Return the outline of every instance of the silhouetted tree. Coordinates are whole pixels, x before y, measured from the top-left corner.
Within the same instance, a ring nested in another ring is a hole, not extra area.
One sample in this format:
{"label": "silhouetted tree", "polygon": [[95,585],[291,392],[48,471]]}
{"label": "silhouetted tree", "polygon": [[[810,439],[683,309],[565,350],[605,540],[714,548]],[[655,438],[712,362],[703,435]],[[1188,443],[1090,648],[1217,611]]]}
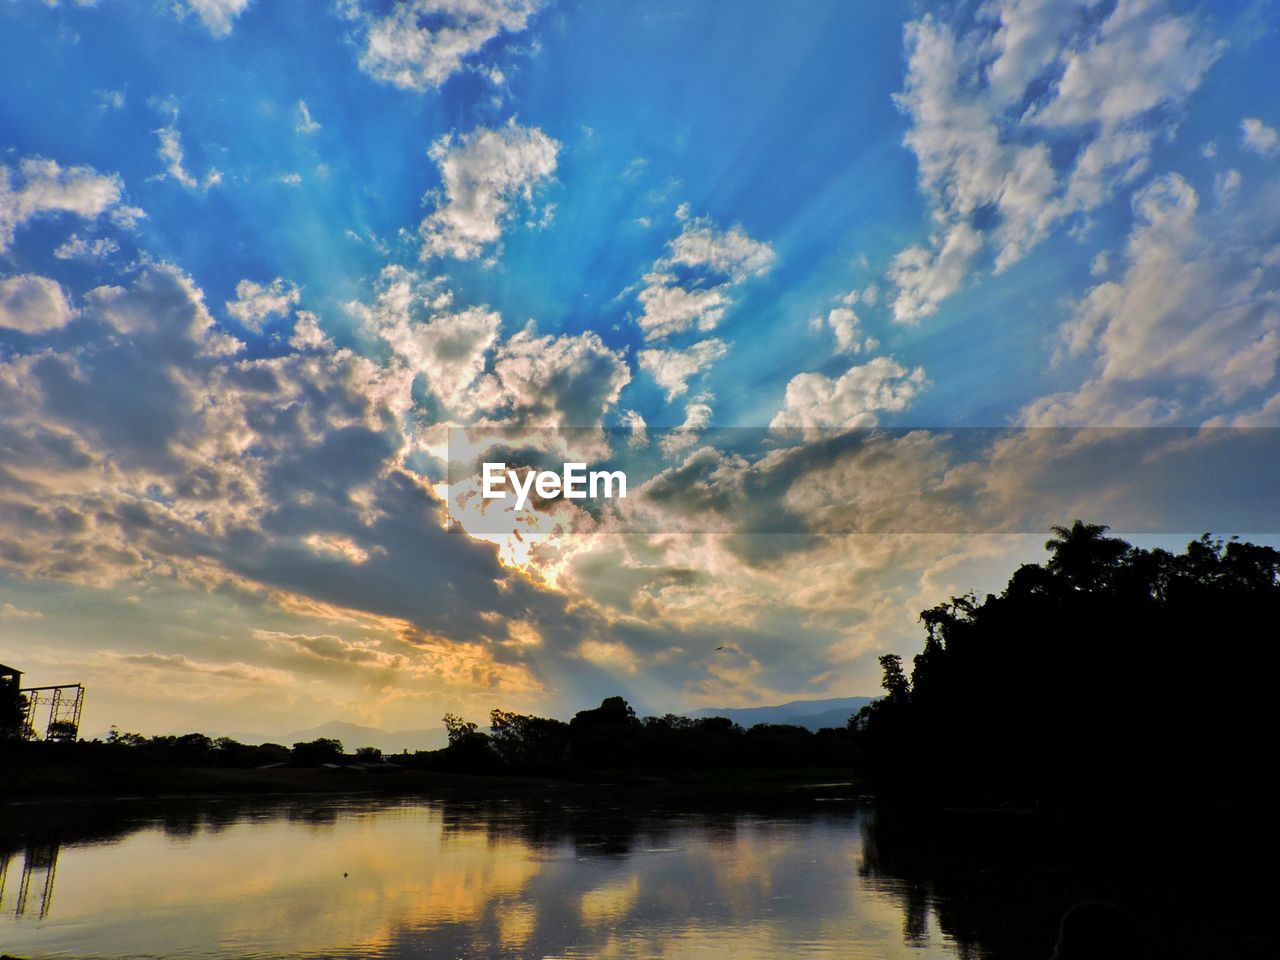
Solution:
{"label": "silhouetted tree", "polygon": [[[1211,783],[1224,804],[1248,804],[1260,792],[1256,734],[1268,724],[1268,639],[1280,614],[1280,550],[1203,535],[1181,554],[1141,549],[1105,534],[1106,526],[1080,522],[1054,529],[1046,564],[1019,567],[1000,595],[957,597],[921,613],[926,639],[908,678],[894,656],[882,658],[887,697],[865,709],[851,722],[857,754],[884,791],[937,803],[1008,802],[1046,806],[1062,813],[1140,808],[1182,787],[1189,778]],[[1231,670],[1221,673],[1222,645],[1229,645]]]}
{"label": "silhouetted tree", "polygon": [[294,743],[291,753],[291,757],[294,763],[305,766],[313,766],[325,763],[331,763],[341,759],[343,752],[343,745],[340,740],[329,738],[319,738],[314,741]]}

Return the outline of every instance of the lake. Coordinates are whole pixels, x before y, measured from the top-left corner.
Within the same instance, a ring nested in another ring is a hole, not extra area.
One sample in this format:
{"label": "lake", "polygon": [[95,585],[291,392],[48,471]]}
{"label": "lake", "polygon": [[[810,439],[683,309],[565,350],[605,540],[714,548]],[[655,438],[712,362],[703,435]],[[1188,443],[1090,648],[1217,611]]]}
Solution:
{"label": "lake", "polygon": [[730,957],[739,960],[761,957],[955,957],[958,949],[931,921],[904,937],[903,895],[892,880],[863,875],[866,813],[848,802],[807,814],[747,812],[640,815],[594,804],[578,809],[559,800],[544,803],[311,801],[251,809],[243,804],[191,806],[180,811],[133,808],[85,837],[83,812],[69,810],[64,841],[46,821],[38,839],[8,853],[0,925],[0,948],[20,957]]}
{"label": "lake", "polygon": [[[0,811],[0,952],[20,957],[595,958],[841,958],[1048,957],[1061,910],[1079,897],[1106,893],[1140,905],[1143,892],[1085,882],[1014,841],[998,857],[984,838],[977,855],[892,823],[856,800],[835,797],[697,810],[677,798],[622,802],[612,792],[587,796],[565,791],[516,799],[227,801],[35,806]],[[1162,894],[1161,909],[1172,918],[1195,914]],[[1191,955],[1216,955],[1212,929]],[[1191,934],[1179,932],[1170,943],[1195,947]]]}

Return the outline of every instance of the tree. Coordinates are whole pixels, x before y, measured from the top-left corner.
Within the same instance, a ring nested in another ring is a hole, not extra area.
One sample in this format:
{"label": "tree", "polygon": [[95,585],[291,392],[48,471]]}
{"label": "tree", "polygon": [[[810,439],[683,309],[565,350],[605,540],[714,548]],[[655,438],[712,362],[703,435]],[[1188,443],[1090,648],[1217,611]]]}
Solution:
{"label": "tree", "polygon": [[899,702],[907,700],[910,694],[910,683],[903,669],[901,657],[895,654],[885,654],[878,659],[883,671],[882,686],[888,693],[891,701]]}
{"label": "tree", "polygon": [[476,733],[478,728],[477,724],[465,721],[458,715],[451,713],[446,713],[442,719],[445,726],[449,745],[452,746],[460,743]]}
{"label": "tree", "polygon": [[1052,555],[1046,565],[1048,572],[1059,576],[1071,587],[1078,590],[1099,589],[1131,548],[1124,540],[1104,536],[1109,526],[1100,524],[1088,524],[1078,519],[1070,527],[1052,526],[1053,535],[1044,546]]}
{"label": "tree", "polygon": [[312,741],[294,743],[291,754],[293,761],[301,765],[311,766],[338,761],[343,755],[343,745],[340,740],[329,738],[319,738]]}

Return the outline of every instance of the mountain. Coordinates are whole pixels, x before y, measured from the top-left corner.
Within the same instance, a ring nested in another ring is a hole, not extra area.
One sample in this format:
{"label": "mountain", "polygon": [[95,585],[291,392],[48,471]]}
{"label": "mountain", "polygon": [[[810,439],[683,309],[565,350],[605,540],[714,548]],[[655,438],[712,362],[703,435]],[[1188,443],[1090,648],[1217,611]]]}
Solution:
{"label": "mountain", "polygon": [[406,749],[410,751],[439,749],[447,744],[447,736],[444,728],[395,731],[390,732],[349,722],[334,721],[315,727],[279,734],[241,733],[224,734],[240,742],[254,744],[272,742],[290,746],[297,742],[304,742],[322,738],[339,739],[347,752],[354,752],[358,747],[373,746],[387,754],[400,753]]}
{"label": "mountain", "polygon": [[763,723],[797,725],[814,731],[826,727],[844,727],[850,716],[878,698],[874,697],[849,697],[817,700],[799,700],[773,706],[742,708],[706,708],[693,711],[688,715],[695,718],[717,716],[726,717],[746,728]]}

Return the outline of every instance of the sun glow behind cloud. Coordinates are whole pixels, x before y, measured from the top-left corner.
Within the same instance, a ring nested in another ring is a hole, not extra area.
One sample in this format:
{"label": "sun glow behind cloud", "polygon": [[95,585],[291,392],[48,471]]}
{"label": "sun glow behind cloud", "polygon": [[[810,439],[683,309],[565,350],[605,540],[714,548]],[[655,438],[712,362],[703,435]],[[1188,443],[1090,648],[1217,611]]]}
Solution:
{"label": "sun glow behind cloud", "polygon": [[[125,687],[169,677],[212,723],[221,710],[280,723],[270,699],[317,722],[343,714],[397,726],[429,726],[448,708],[479,716],[495,705],[562,712],[619,691],[654,709],[874,691],[877,653],[915,645],[914,612],[965,588],[994,586],[1043,539],[989,523],[977,537],[945,523],[944,502],[904,490],[986,498],[1016,518],[1061,461],[1027,438],[970,461],[948,460],[921,440],[897,445],[891,469],[805,439],[767,452],[715,448],[706,439],[724,426],[837,431],[874,426],[1280,426],[1276,127],[1274,39],[1248,19],[1170,0],[1067,4],[998,0],[973,11],[831,8],[784,20],[770,6],[667,3],[629,10],[497,0],[454,5],[415,0],[388,12],[353,0],[298,24],[275,4],[207,2],[160,10],[111,5],[4,5],[0,54],[8,80],[0,171],[0,604],[5,615],[0,660],[94,678],[90,723],[170,728],[183,722],[184,698],[162,692],[131,700]],[[448,477],[451,426],[609,435],[581,459],[653,455],[618,511],[538,506],[497,529]],[[1079,502],[1088,519],[1114,522],[1132,491],[1097,488]],[[850,535],[852,517],[882,517],[884,537]],[[243,69],[265,61],[307,63],[300,72]],[[181,58],[140,59],[137,49],[182,51]],[[761,536],[764,521],[804,522]],[[946,534],[918,536],[931,515]]]}

